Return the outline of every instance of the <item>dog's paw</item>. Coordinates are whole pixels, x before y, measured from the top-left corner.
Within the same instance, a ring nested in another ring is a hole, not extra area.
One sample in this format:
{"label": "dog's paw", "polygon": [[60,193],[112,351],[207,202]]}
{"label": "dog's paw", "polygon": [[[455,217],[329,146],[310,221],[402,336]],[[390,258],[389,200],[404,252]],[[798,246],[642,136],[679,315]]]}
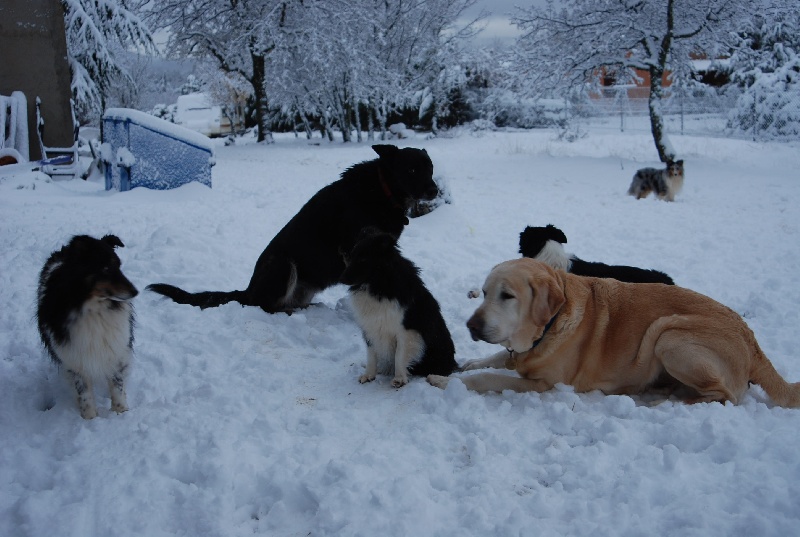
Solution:
{"label": "dog's paw", "polygon": [[118,404],[112,404],[111,409],[113,411],[117,413],[118,414],[124,413],[124,412],[128,411],[128,407],[124,404],[120,404],[116,403]]}
{"label": "dog's paw", "polygon": [[367,383],[372,381],[376,379],[375,375],[362,374],[358,379],[361,384]]}
{"label": "dog's paw", "polygon": [[442,389],[446,388],[451,378],[437,375],[428,375],[426,379],[428,383],[434,386]]}
{"label": "dog's paw", "polygon": [[407,377],[399,376],[395,376],[391,382],[392,387],[396,388],[400,388],[404,386],[409,382]]}
{"label": "dog's paw", "polygon": [[468,371],[480,369],[486,368],[483,364],[484,360],[480,359],[468,360],[461,368],[460,367],[461,371]]}
{"label": "dog's paw", "polygon": [[94,406],[88,407],[90,406],[85,406],[80,408],[80,414],[83,419],[90,420],[96,418],[98,414],[96,409]]}

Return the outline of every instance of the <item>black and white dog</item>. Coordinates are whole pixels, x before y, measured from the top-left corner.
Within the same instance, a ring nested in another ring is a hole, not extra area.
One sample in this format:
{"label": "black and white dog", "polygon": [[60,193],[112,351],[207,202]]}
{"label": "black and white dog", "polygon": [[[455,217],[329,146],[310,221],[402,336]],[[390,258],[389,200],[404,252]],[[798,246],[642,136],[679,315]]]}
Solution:
{"label": "black and white dog", "polygon": [[455,350],[450,333],[442,316],[439,305],[421,280],[418,268],[400,253],[394,236],[386,233],[372,233],[365,231],[364,236],[346,257],[347,267],[341,276],[341,282],[350,286],[350,295],[358,323],[362,329],[368,353],[365,373],[359,377],[359,382],[364,383],[374,380],[377,373],[394,375],[391,385],[398,388],[408,383],[408,375],[425,376],[432,374],[447,376],[459,368],[454,358]]}
{"label": "black and white dog", "polygon": [[638,199],[644,198],[654,191],[656,196],[659,200],[673,201],[682,188],[684,180],[684,160],[668,161],[665,169],[651,168],[644,168],[637,171],[633,178],[627,194],[634,196]]}
{"label": "black and white dog", "polygon": [[567,238],[561,230],[551,224],[544,227],[527,227],[520,233],[519,250],[522,256],[539,260],[555,268],[578,275],[605,278],[613,278],[623,282],[636,283],[662,283],[674,286],[673,280],[667,275],[660,271],[621,265],[609,265],[598,262],[588,262],[564,251],[563,244],[567,244]]}
{"label": "black and white dog", "polygon": [[112,405],[111,409],[118,413],[127,411],[127,404],[124,383],[132,357],[134,318],[134,310],[130,301],[138,294],[137,288],[121,273],[119,259],[113,248],[124,246],[118,237],[109,234],[99,240],[83,234],[72,238],[66,246],[51,254],[40,273],[38,291],[37,321],[42,342],[53,361],[64,368],[76,391],[81,415],[86,420],[97,416],[92,382],[102,380],[108,383]]}
{"label": "black and white dog", "polygon": [[371,226],[398,238],[408,222],[407,212],[413,201],[434,199],[440,191],[433,179],[433,164],[425,150],[410,148],[400,149],[392,145],[373,145],[380,158],[357,164],[344,171],[340,179],[326,186],[314,195],[271,241],[258,259],[248,287],[242,291],[190,293],[171,285],[161,283],[149,285],[148,289],[166,296],[177,302],[205,308],[218,306],[233,301],[246,305],[258,306],[270,313],[293,310],[307,306],[318,292],[338,283],[345,266],[340,253],[352,250],[361,229]]}

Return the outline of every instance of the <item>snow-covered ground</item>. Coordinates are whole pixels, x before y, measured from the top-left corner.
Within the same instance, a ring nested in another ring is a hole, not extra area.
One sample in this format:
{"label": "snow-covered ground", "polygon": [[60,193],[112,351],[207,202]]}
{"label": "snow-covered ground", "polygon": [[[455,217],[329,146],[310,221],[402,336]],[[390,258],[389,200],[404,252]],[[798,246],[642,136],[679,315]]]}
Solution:
{"label": "snow-covered ground", "polygon": [[[35,173],[0,177],[0,536],[193,536],[448,535],[788,536],[800,529],[800,411],[775,407],[754,387],[739,406],[666,402],[653,408],[632,397],[576,394],[565,385],[547,393],[476,395],[455,381],[443,392],[417,378],[400,390],[391,389],[388,376],[360,386],[366,352],[343,286],[320,294],[319,304],[289,316],[231,304],[207,311],[175,304],[143,289],[160,280],[192,290],[243,289],[261,249],[310,196],[351,164],[375,157],[368,144],[343,144],[279,137],[274,145],[218,145],[213,190],[195,183],[170,191],[104,192],[100,182],[52,182]],[[594,133],[573,143],[559,142],[549,130],[404,140],[400,144],[427,148],[453,202],[411,222],[400,240],[404,253],[419,266],[452,332],[460,362],[494,353],[498,348],[471,340],[464,324],[478,303],[466,297],[496,263],[517,256],[518,233],[527,225],[557,224],[569,238],[567,249],[586,259],[661,269],[682,285],[713,297],[741,313],[780,373],[793,382],[800,380],[797,342],[800,331],[800,146],[675,136],[671,140],[687,167],[686,185],[674,204],[625,195],[635,169],[657,163],[652,141],[646,134]],[[138,286],[135,361],[128,386],[129,412],[110,414],[107,393],[99,397],[100,417],[82,421],[69,388],[40,348],[34,320],[37,275],[48,255],[76,234],[117,234],[127,246],[119,251],[125,274]]]}

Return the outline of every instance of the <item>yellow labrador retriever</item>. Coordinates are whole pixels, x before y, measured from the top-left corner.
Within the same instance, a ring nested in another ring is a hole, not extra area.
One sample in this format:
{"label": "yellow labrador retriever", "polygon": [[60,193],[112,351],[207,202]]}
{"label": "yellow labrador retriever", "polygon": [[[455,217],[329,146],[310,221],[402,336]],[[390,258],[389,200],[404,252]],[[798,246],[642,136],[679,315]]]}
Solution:
{"label": "yellow labrador retriever", "polygon": [[[753,333],[735,312],[707,297],[683,288],[659,284],[629,284],[615,280],[574,276],[532,259],[522,258],[501,263],[491,271],[483,287],[484,301],[467,323],[473,339],[500,344],[508,349],[487,359],[468,362],[463,370],[491,367],[516,370],[519,376],[485,373],[461,377],[467,388],[481,393],[506,390],[542,392],[551,389],[557,382],[571,385],[579,392],[600,390],[607,394],[639,394],[658,388],[672,392],[688,402],[739,401],[751,382],[760,385],[776,404],[787,407],[800,407],[800,383],[790,384],[781,377],[759,347]],[[432,385],[445,388],[450,378],[432,375],[427,378]]]}

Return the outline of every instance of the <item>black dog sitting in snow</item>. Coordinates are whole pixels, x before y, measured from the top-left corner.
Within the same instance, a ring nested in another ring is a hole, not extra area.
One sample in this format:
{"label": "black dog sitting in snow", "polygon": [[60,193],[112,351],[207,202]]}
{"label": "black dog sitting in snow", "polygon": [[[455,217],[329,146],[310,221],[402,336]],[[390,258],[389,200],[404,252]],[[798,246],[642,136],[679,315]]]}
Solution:
{"label": "black dog sitting in snow", "polygon": [[246,305],[258,306],[270,313],[293,310],[307,306],[318,292],[337,283],[345,266],[340,251],[351,251],[360,230],[371,225],[398,238],[408,222],[406,214],[410,205],[417,200],[432,200],[439,192],[432,177],[433,165],[425,150],[410,148],[400,149],[392,145],[373,145],[380,158],[354,165],[343,172],[340,179],[326,186],[314,195],[271,241],[258,259],[248,287],[242,291],[210,291],[190,293],[171,285],[161,283],[149,285],[148,289],[169,297],[176,302],[205,308],[218,306],[233,301]]}
{"label": "black dog sitting in snow", "polygon": [[605,278],[612,278],[620,281],[632,283],[662,283],[674,286],[673,280],[665,273],[655,270],[619,265],[609,265],[598,262],[587,262],[571,254],[567,254],[562,245],[567,243],[567,238],[561,230],[551,224],[544,227],[528,227],[520,234],[519,251],[524,257],[536,259],[556,268],[576,275]]}
{"label": "black dog sitting in snow", "polygon": [[364,236],[346,257],[347,267],[341,277],[342,283],[350,286],[351,298],[358,322],[363,331],[368,353],[366,371],[358,380],[362,383],[373,381],[377,372],[394,375],[391,386],[400,387],[408,383],[408,375],[425,376],[432,374],[447,376],[458,368],[454,358],[455,350],[449,331],[441,314],[439,304],[425,286],[419,275],[419,269],[410,261],[402,256],[392,235],[365,230]]}

